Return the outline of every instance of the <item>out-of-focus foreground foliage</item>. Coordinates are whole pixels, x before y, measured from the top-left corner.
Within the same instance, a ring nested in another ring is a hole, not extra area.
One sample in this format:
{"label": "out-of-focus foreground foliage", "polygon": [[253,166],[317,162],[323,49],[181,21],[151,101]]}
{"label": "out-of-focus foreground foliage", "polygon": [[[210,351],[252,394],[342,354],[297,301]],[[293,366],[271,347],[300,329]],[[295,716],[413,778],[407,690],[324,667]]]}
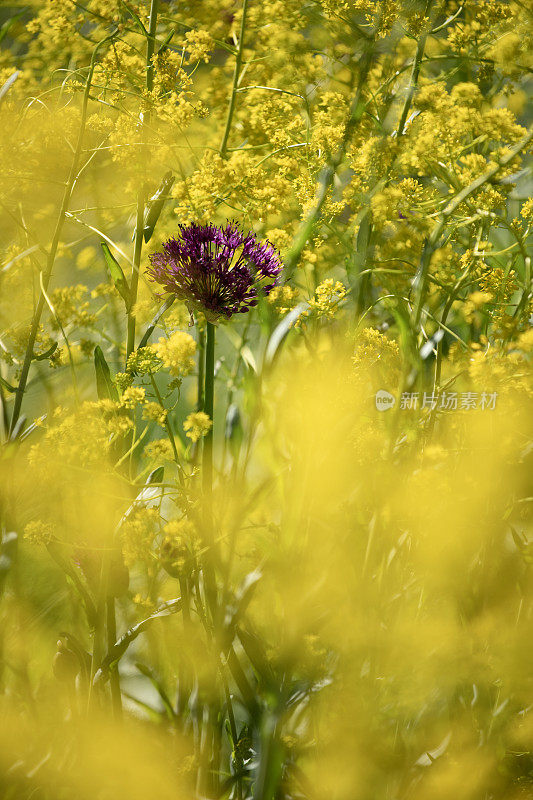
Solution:
{"label": "out-of-focus foreground foliage", "polygon": [[[531,191],[533,8],[531,0],[408,0],[138,0],[13,0],[0,7],[0,430],[0,799],[76,800],[197,797],[266,800],[513,800],[533,796],[532,565],[533,445]],[[145,280],[148,256],[187,222],[224,224],[230,218],[278,247],[285,264],[283,280],[256,308],[217,326],[214,419],[205,415],[205,319]],[[214,456],[213,485],[201,464],[212,435]],[[392,394],[394,406],[377,409],[376,392]]]}

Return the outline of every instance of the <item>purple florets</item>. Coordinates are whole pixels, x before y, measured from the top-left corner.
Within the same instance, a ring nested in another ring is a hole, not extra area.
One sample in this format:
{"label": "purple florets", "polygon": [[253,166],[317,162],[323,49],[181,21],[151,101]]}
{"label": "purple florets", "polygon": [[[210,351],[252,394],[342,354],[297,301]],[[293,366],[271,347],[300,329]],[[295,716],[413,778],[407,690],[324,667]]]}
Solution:
{"label": "purple florets", "polygon": [[282,269],[281,257],[271,244],[259,242],[252,233],[245,234],[235,223],[229,223],[224,227],[192,223],[188,226],[180,225],[180,233],[163,244],[163,250],[150,256],[151,267],[146,271],[150,278],[163,286],[167,292],[174,294],[188,304],[191,309],[204,312],[210,321],[216,321],[221,317],[230,318],[233,314],[245,312],[257,304],[259,293],[268,294],[276,284]]}

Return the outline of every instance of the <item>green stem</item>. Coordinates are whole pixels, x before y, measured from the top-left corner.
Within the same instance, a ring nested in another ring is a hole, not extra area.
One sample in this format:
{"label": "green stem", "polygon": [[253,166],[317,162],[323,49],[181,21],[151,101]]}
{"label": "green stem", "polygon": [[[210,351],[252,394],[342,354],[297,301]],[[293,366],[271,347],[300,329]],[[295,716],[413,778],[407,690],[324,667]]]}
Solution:
{"label": "green stem", "polygon": [[[146,194],[144,184],[138,192],[135,235],[134,253],[130,289],[130,300],[128,306],[127,339],[126,361],[135,348],[135,335],[136,321],[134,309],[137,298],[144,229],[144,217]],[[159,0],[152,0],[150,10],[146,52],[146,89],[149,94],[153,90],[154,65],[152,61],[155,48],[155,34],[156,36]],[[148,109],[145,113],[141,113],[141,121],[143,130],[150,124],[150,110]]]}
{"label": "green stem", "polygon": [[205,362],[205,332],[203,328],[198,331],[198,371],[197,394],[197,411],[204,411],[204,384]]}
{"label": "green stem", "polygon": [[150,372],[150,378],[154,392],[162,409],[166,411],[165,422],[165,427],[173,452],[175,461],[179,466],[179,457],[175,441],[173,429],[168,416],[168,412],[164,404],[153,374]]}
{"label": "green stem", "polygon": [[297,265],[301,255],[315,227],[319,221],[330,190],[333,185],[337,171],[345,156],[347,148],[354,132],[362,117],[366,106],[362,99],[363,90],[373,57],[373,50],[371,44],[367,44],[361,58],[357,86],[349,111],[342,140],[336,153],[330,160],[325,169],[320,184],[315,205],[308,214],[302,224],[285,259],[285,282],[290,279]]}
{"label": "green stem", "polygon": [[[207,322],[207,330],[205,360],[205,380],[204,403],[204,411],[213,422],[214,398],[214,382],[215,328],[213,323]],[[210,507],[212,494],[213,456],[213,425],[204,438],[203,447],[203,486],[204,496],[207,506]]]}
{"label": "green stem", "polygon": [[[110,684],[114,717],[118,720],[122,717],[122,705],[119,670],[118,666],[110,672]],[[114,646],[117,638],[116,631],[115,600],[113,596],[108,596],[106,603],[107,619],[107,647],[108,651]]]}
{"label": "green stem", "polygon": [[241,22],[238,47],[236,57],[233,79],[232,89],[226,124],[220,149],[220,154],[222,158],[226,158],[227,145],[230,133],[235,108],[237,91],[241,68],[244,45],[244,38],[247,14],[248,0],[243,0]]}
{"label": "green stem", "polygon": [[111,549],[105,547],[102,554],[102,558],[94,624],[93,645],[91,660],[88,705],[88,710],[91,710],[94,702],[94,678],[103,658],[105,646],[106,610],[106,602],[111,564]]}
{"label": "green stem", "polygon": [[[203,522],[206,550],[204,563],[205,577],[205,585],[207,605],[211,612],[211,616],[214,626],[217,620],[217,592],[214,563],[215,559],[215,539],[213,525],[212,485],[213,479],[213,424],[203,440],[202,457]],[[206,339],[205,368],[204,411],[214,423],[214,406],[215,326],[207,321]]]}
{"label": "green stem", "polygon": [[[71,166],[54,231],[50,248],[48,252],[46,265],[42,277],[42,284],[47,293],[51,278],[59,243],[72,193],[78,176],[78,171],[86,125],[88,105],[91,84],[96,64],[96,58],[99,48],[105,43],[115,37],[117,30],[97,44],[93,51],[83,96],[81,118],[77,141]],[[33,318],[20,377],[15,396],[10,428],[10,434],[14,430],[19,418],[33,355],[35,342],[45,303],[45,295],[41,292]]]}
{"label": "green stem", "polygon": [[135,304],[137,299],[141,257],[142,252],[145,196],[144,187],[138,191],[136,220],[135,239],[133,260],[130,287],[130,300],[128,306],[126,364],[129,357],[135,348],[135,331],[136,327]]}
{"label": "green stem", "polygon": [[[420,36],[418,41],[416,53],[413,62],[408,91],[400,119],[397,130],[397,137],[403,136],[407,118],[411,105],[418,82],[422,60],[428,35],[431,27],[431,23],[429,20],[428,27]],[[434,0],[428,0],[425,13],[429,15]]]}

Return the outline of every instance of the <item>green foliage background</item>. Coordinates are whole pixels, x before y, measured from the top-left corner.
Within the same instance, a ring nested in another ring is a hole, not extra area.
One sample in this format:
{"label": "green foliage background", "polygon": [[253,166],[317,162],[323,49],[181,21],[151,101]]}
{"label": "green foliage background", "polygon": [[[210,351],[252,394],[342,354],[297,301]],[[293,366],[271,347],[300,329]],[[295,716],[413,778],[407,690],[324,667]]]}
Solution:
{"label": "green foliage background", "polygon": [[[0,389],[2,452],[0,463],[0,798],[181,797],[344,800],[501,799],[533,796],[531,645],[532,357],[531,188],[533,3],[495,0],[284,0],[36,1],[0,7]],[[148,258],[185,223],[224,224],[230,219],[278,248],[284,267],[281,283],[251,311],[216,326],[215,407],[206,416],[206,319],[147,280]],[[394,395],[394,407],[381,413],[374,400],[379,389]],[[213,442],[214,482],[204,477]]]}

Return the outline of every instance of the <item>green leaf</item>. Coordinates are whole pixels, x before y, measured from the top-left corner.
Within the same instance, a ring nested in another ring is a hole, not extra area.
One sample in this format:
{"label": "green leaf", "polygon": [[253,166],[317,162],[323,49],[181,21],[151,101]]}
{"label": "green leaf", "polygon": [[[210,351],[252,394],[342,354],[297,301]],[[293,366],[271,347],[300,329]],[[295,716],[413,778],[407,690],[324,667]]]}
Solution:
{"label": "green leaf", "polygon": [[308,307],[308,303],[300,303],[286,315],[275,328],[269,340],[265,354],[265,363],[270,366],[277,356],[283,342],[289,331],[298,318]]}
{"label": "green leaf", "polygon": [[90,675],[91,663],[91,657],[90,655],[78,639],[71,633],[64,631],[59,631],[60,638],[63,639],[68,649],[72,651],[77,656],[83,676],[87,679]]}
{"label": "green leaf", "polygon": [[174,614],[181,610],[182,603],[181,598],[176,598],[165,603],[154,613],[131,628],[124,634],[117,641],[109,650],[104,659],[94,678],[94,685],[108,680],[110,671],[116,667],[119,661],[125,653],[132,642],[155,620],[161,618]]}
{"label": "green leaf", "polygon": [[112,254],[107,243],[102,242],[101,245],[106,263],[108,269],[112,280],[117,289],[117,290],[125,302],[126,310],[129,310],[131,303],[131,294],[129,286],[121,267]]}
{"label": "green leaf", "polygon": [[222,644],[223,649],[229,648],[235,635],[235,630],[237,625],[244,615],[251,601],[253,594],[263,574],[258,570],[254,570],[245,577],[235,596],[234,602],[227,607],[225,617]]}
{"label": "green leaf", "polygon": [[11,386],[4,378],[0,376],[0,383],[7,391],[11,393],[15,393],[17,391],[15,387]]}
{"label": "green leaf", "polygon": [[256,674],[264,686],[269,690],[274,690],[276,685],[276,678],[268,658],[264,643],[261,638],[250,630],[240,625],[237,630],[237,635],[241,643],[242,647]]}
{"label": "green leaf", "polygon": [[50,348],[44,352],[40,354],[32,354],[32,360],[37,361],[42,361],[48,358],[54,353],[58,346],[58,342],[54,342]]}
{"label": "green leaf", "polygon": [[258,370],[255,358],[249,346],[245,344],[241,349],[241,357],[245,363],[253,372],[257,374]]}
{"label": "green leaf", "polygon": [[164,467],[161,466],[152,471],[149,475],[144,485],[132,503],[128,508],[121,519],[117,527],[117,531],[123,523],[132,513],[140,508],[148,507],[149,503],[156,505],[160,503],[163,496],[163,489],[158,485],[163,481],[164,475]]}
{"label": "green leaf", "polygon": [[172,305],[175,301],[175,296],[169,296],[156,313],[152,319],[139,344],[137,348],[138,349],[146,346],[152,333],[160,319]]}
{"label": "green leaf", "polygon": [[243,429],[240,412],[238,406],[232,402],[228,408],[225,423],[225,437],[228,442],[234,460],[238,459],[239,452],[243,439]]}
{"label": "green leaf", "polygon": [[17,79],[20,73],[19,71],[14,72],[0,88],[0,102],[6,94]]}
{"label": "green leaf", "polygon": [[145,213],[143,234],[145,243],[149,241],[154,232],[155,226],[163,209],[165,203],[168,198],[170,189],[171,189],[175,179],[170,170],[165,175],[157,191],[148,201]]}
{"label": "green leaf", "polygon": [[[29,10],[30,10],[30,6],[25,6],[16,14],[11,15],[0,27],[0,44],[9,32],[14,23]],[[15,74],[14,72],[15,78],[11,75],[8,81],[13,79],[13,82],[20,73],[18,70]]]}
{"label": "green leaf", "polygon": [[161,682],[154,674],[150,668],[137,661],[135,667],[147,678],[148,678],[156,690],[164,706],[167,716],[170,720],[174,720],[176,718],[176,714],[169,698]]}
{"label": "green leaf", "polygon": [[70,558],[70,554],[64,545],[57,541],[53,541],[46,545],[46,549],[53,560],[63,571],[70,580],[79,594],[83,601],[85,611],[89,625],[94,626],[96,618],[96,609],[92,599],[77,570]]}
{"label": "green leaf", "polygon": [[110,399],[116,401],[118,400],[118,392],[116,387],[112,380],[110,370],[102,350],[97,344],[94,351],[94,360],[96,376],[97,393],[99,399]]}

